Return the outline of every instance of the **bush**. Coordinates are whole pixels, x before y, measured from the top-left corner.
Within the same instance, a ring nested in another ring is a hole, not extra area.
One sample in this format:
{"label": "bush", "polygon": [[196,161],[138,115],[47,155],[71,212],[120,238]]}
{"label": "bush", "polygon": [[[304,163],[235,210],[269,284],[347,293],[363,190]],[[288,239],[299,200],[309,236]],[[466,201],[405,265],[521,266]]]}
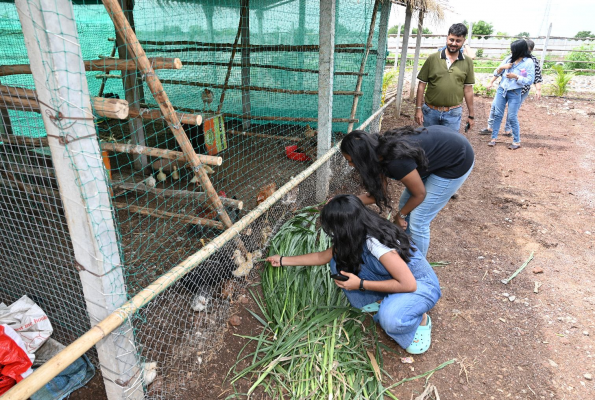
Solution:
{"label": "bush", "polygon": [[496,94],[496,89],[493,88],[488,90],[482,83],[477,82],[473,85],[473,89],[474,93],[475,94],[486,97],[492,97]]}
{"label": "bush", "polygon": [[[595,69],[595,45],[591,44],[592,45],[583,45],[572,50],[587,50],[590,52],[585,52],[573,51],[567,56],[565,61],[571,61],[567,63],[567,69]],[[574,61],[592,61],[588,63],[584,62],[571,62]]]}
{"label": "bush", "polygon": [[480,58],[483,57],[484,50],[482,49],[478,49],[476,52],[476,57]]}
{"label": "bush", "polygon": [[556,76],[554,82],[551,86],[554,95],[559,97],[563,96],[567,93],[568,89],[568,85],[573,77],[574,77],[574,73],[568,73],[564,71],[564,67],[561,65],[555,65],[552,67],[556,72]]}

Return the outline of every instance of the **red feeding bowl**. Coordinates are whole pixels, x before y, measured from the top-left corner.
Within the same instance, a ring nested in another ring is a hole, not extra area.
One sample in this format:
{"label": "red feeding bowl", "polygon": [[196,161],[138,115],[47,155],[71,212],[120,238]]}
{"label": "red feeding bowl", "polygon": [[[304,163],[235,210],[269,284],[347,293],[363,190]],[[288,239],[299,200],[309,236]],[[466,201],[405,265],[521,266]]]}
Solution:
{"label": "red feeding bowl", "polygon": [[287,157],[292,160],[297,161],[311,161],[311,158],[306,155],[307,154],[297,152],[297,145],[293,145],[289,146],[286,146],[285,149]]}

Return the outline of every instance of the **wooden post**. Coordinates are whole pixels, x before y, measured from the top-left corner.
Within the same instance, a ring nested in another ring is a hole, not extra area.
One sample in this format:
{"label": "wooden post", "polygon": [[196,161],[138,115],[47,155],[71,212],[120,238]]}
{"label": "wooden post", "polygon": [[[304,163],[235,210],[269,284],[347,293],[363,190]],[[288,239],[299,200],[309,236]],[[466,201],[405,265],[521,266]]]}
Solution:
{"label": "wooden post", "polygon": [[[138,109],[141,102],[144,102],[144,96],[142,87],[142,83],[138,83],[139,74],[137,69],[136,71],[122,72],[123,80],[123,84],[125,91],[125,99],[128,101],[130,109]],[[141,118],[131,118],[129,121],[129,128],[134,143],[142,146],[146,146],[145,136],[143,123]],[[129,46],[124,40],[121,34],[116,27],[116,44],[120,59],[128,60],[134,57],[134,53],[129,50]],[[134,31],[134,20],[133,16],[134,0],[118,0],[131,29]],[[134,169],[141,171],[148,165],[148,159],[144,154],[134,159]]]}
{"label": "wooden post", "polygon": [[423,26],[424,10],[420,8],[418,19],[418,31],[416,41],[416,45],[414,59],[412,74],[410,90],[410,101],[414,100],[416,96],[417,71],[419,60],[420,49],[421,45],[422,37]]}
{"label": "wooden post", "polygon": [[552,23],[550,23],[550,24],[546,38],[544,44],[540,61],[540,68],[543,69],[543,66],[545,59],[547,51],[547,48],[551,32],[552,28]]}
{"label": "wooden post", "polygon": [[[211,207],[217,211],[222,222],[229,229],[233,224],[221,202],[218,195],[205,171],[199,158],[195,152],[190,141],[182,128],[176,113],[161,82],[155,73],[135,33],[132,29],[128,21],[125,17],[117,0],[102,0],[115,26],[117,31],[121,32],[126,42],[128,48],[132,53],[140,71],[146,78],[146,82],[162,112],[162,113],[175,137],[187,160],[192,167],[196,176],[208,195],[208,201]],[[242,242],[237,244],[244,250]]]}
{"label": "wooden post", "polygon": [[398,28],[396,41],[396,45],[394,63],[393,68],[396,69],[398,68],[399,60],[400,37],[400,35],[401,25],[399,21]]}
{"label": "wooden post", "polygon": [[399,72],[398,85],[397,90],[396,111],[395,116],[398,118],[401,112],[402,95],[404,82],[404,78],[406,67],[406,62],[410,29],[413,9],[410,5],[406,5],[406,13],[402,46],[400,63]]}
{"label": "wooden post", "polygon": [[468,40],[467,41],[469,45],[470,47],[471,45],[473,29],[473,24],[471,21],[469,24],[468,36]]}
{"label": "wooden post", "polygon": [[[305,34],[306,4],[306,0],[299,0],[299,8],[298,31],[295,36],[298,45],[305,45]],[[299,51],[297,58],[298,68],[303,69],[304,67],[304,53]],[[303,83],[304,73],[297,73],[298,80],[297,87],[303,87]]]}
{"label": "wooden post", "polygon": [[[372,14],[370,26],[367,39],[366,45],[361,63],[358,77],[355,91],[360,92],[363,79],[363,74],[369,53],[372,43],[374,33],[377,14],[380,0],[375,0],[373,9]],[[359,96],[354,96],[350,115],[350,119],[354,118],[356,113],[359,100]],[[347,133],[351,132],[355,123],[349,123]]]}
{"label": "wooden post", "polygon": [[[334,67],[335,20],[335,14],[336,0],[321,0],[320,5],[319,28],[319,68],[318,91],[318,117],[317,158],[319,159],[331,148],[332,136],[333,89],[334,81],[333,73]],[[316,171],[316,201],[321,202],[325,200],[328,196],[330,173],[330,166],[327,162]]]}
{"label": "wooden post", "polygon": [[[16,0],[17,7],[39,100],[50,149],[74,252],[73,268],[78,268],[89,316],[93,325],[107,317],[110,313],[126,302],[126,289],[119,252],[118,237],[115,230],[106,175],[92,117],[92,110],[72,3],[67,0]],[[104,336],[96,345],[108,400],[130,399],[144,399],[141,370],[130,323],[126,320],[121,328],[113,334]],[[50,119],[59,112],[65,117],[58,121]],[[69,139],[66,145],[61,144],[59,138]],[[72,118],[78,118],[74,124]]]}
{"label": "wooden post", "polygon": [[241,34],[242,28],[242,19],[240,14],[239,24],[238,25],[238,30],[234,42],[234,46],[231,52],[229,64],[227,66],[227,70],[225,79],[220,98],[219,103],[217,110],[217,114],[221,113],[224,101],[225,96],[225,92],[227,88],[232,70],[238,43]]}
{"label": "wooden post", "polygon": [[[388,24],[392,2],[386,1],[382,4],[381,11],[379,30],[378,44],[377,46],[378,50],[376,66],[374,91],[373,94],[373,102],[372,109],[374,113],[380,106],[382,95],[383,77],[386,60],[386,53],[388,34]],[[380,128],[380,122],[381,118],[379,115],[370,125],[370,132],[378,132]]]}
{"label": "wooden post", "polygon": [[244,130],[248,130],[250,127],[251,104],[250,97],[250,91],[249,87],[251,82],[250,77],[250,34],[249,21],[250,17],[249,10],[249,0],[240,0],[240,17],[242,25],[241,32],[241,41],[242,45],[241,58],[241,73],[242,95],[242,108],[243,120],[242,124]]}
{"label": "wooden post", "polygon": [[12,126],[9,114],[7,108],[2,100],[0,100],[0,133],[3,134],[9,134],[11,135],[13,133],[12,128]]}

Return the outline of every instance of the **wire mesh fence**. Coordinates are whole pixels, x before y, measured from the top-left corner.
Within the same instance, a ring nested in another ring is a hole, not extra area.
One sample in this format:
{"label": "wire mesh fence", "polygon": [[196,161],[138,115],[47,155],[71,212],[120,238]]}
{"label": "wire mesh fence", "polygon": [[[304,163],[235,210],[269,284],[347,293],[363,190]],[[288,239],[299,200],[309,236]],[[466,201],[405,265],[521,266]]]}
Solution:
{"label": "wire mesh fence", "polygon": [[[73,1],[72,12],[60,10],[46,19],[46,26],[31,24],[33,43],[26,47],[27,30],[22,16],[58,7],[59,1],[27,0],[0,4],[0,66],[0,180],[3,269],[0,301],[9,303],[26,294],[45,310],[53,324],[55,339],[67,345],[124,302],[205,246],[317,159],[319,2],[287,1],[120,1],[128,25],[120,23],[111,8],[97,1]],[[295,209],[316,203],[317,176],[315,172],[189,273],[129,318],[130,323],[106,340],[116,361],[108,366],[102,359],[105,351],[90,355],[108,381],[123,389],[120,398],[181,398],[185,388],[195,385],[201,368],[217,355],[232,303],[240,291],[255,280],[270,238]],[[377,61],[383,62],[385,49],[378,49],[378,17],[371,26],[373,11],[380,13],[379,2],[344,0],[336,3],[336,22],[332,144],[339,141],[351,121],[356,126],[372,114]],[[353,192],[358,183],[338,154],[327,163],[330,170],[330,193]],[[71,201],[86,210],[85,220],[75,221],[64,205]],[[33,47],[39,51],[39,60],[27,55]],[[66,175],[73,178],[71,190],[64,184]],[[366,47],[372,29],[371,49]],[[85,225],[86,234],[76,228]],[[354,98],[360,99],[353,111]]]}

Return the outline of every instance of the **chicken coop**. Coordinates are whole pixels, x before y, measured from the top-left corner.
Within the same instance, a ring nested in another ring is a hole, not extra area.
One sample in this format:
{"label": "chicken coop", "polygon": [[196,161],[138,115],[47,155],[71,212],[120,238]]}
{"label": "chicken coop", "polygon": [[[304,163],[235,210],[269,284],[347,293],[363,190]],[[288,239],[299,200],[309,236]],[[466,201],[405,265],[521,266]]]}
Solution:
{"label": "chicken coop", "polygon": [[[0,0],[0,214],[1,234],[0,302],[9,304],[26,295],[43,309],[53,326],[52,338],[67,346],[118,310],[119,326],[86,353],[103,378],[107,399],[179,398],[199,380],[201,368],[217,357],[231,304],[248,284],[255,281],[271,237],[296,208],[317,203],[354,182],[340,155],[328,153],[346,132],[356,129],[379,109],[386,52],[387,23],[391,5],[390,0],[103,0]],[[121,306],[132,302],[140,306],[125,314]]]}

